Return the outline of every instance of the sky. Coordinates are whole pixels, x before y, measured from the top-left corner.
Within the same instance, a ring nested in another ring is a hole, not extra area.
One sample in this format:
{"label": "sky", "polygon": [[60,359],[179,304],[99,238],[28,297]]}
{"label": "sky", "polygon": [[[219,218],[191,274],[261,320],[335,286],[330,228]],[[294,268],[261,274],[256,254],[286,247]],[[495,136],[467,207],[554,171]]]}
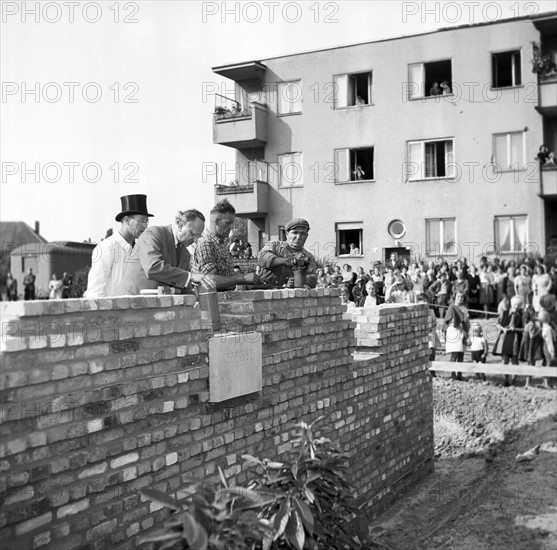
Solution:
{"label": "sky", "polygon": [[314,1],[202,2],[178,0],[76,2],[9,2],[1,0],[0,73],[2,84],[0,108],[0,220],[40,222],[41,234],[48,240],[99,241],[109,228],[118,229],[114,217],[120,210],[120,196],[138,193],[146,194],[152,225],[170,224],[177,209],[196,208],[207,214],[214,202],[215,162],[220,173],[234,169],[234,149],[212,143],[212,116],[216,93],[233,96],[233,83],[212,73],[212,67],[361,42],[433,31],[439,28],[524,16],[555,10],[555,2],[483,2]]}

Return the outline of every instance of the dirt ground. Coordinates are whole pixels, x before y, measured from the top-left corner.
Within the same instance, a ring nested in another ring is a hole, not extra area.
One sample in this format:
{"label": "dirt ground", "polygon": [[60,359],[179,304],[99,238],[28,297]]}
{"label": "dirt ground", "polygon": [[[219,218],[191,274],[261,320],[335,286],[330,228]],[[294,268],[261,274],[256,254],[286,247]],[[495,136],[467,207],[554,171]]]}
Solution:
{"label": "dirt ground", "polygon": [[[523,388],[524,381],[508,388],[502,387],[503,377],[490,377],[486,383],[470,379],[460,382],[439,375],[434,381],[435,443],[435,472],[408,493],[370,527],[385,528],[384,540],[400,550],[555,550],[557,544],[557,391],[541,388],[541,380],[535,380],[532,388]],[[538,446],[542,447],[531,461],[517,462],[516,456]]]}

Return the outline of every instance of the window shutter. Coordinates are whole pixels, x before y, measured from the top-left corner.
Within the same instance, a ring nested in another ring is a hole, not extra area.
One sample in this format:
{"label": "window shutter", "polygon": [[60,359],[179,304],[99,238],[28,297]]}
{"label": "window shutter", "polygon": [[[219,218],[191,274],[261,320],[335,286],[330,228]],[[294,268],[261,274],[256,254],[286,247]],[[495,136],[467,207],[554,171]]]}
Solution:
{"label": "window shutter", "polygon": [[340,149],[335,151],[335,166],[336,168],[335,173],[336,177],[336,181],[343,182],[350,181],[350,154],[349,149]]}
{"label": "window shutter", "polygon": [[523,133],[514,133],[510,134],[511,160],[510,164],[515,168],[522,169],[524,164],[523,151]]}
{"label": "window shutter", "polygon": [[410,64],[409,67],[409,78],[410,82],[409,91],[409,98],[414,99],[419,98],[424,96],[424,68],[423,64]]}
{"label": "window shutter", "polygon": [[520,51],[518,51],[513,54],[512,64],[513,76],[513,85],[521,85],[521,62]]}
{"label": "window shutter", "polygon": [[289,90],[287,89],[288,83],[281,83],[278,87],[278,114],[286,114],[290,112],[290,104],[288,100],[288,96]]}
{"label": "window shutter", "polygon": [[348,88],[348,75],[344,74],[345,75],[338,75],[334,76],[334,90],[335,108],[347,107]]}
{"label": "window shutter", "polygon": [[423,143],[420,142],[408,143],[408,164],[406,172],[408,180],[416,180],[423,179]]}
{"label": "window shutter", "polygon": [[302,112],[302,94],[301,81],[295,82],[290,83],[288,92],[289,92],[288,96],[287,96],[290,102],[290,113],[298,112]]}
{"label": "window shutter", "polygon": [[494,140],[495,150],[495,158],[496,168],[499,170],[508,170],[509,162],[507,156],[507,136],[502,134],[503,135],[496,135]]}
{"label": "window shutter", "polygon": [[452,139],[445,142],[445,155],[446,177],[454,177],[455,173],[453,143]]}

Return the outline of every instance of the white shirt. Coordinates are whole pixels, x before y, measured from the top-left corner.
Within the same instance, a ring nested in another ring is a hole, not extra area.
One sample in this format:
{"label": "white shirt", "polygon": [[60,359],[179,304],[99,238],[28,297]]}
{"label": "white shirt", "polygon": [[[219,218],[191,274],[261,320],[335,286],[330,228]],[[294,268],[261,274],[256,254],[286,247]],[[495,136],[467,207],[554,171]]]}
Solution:
{"label": "white shirt", "polygon": [[93,251],[92,260],[92,266],[88,276],[88,285],[84,297],[89,299],[130,294],[121,284],[127,273],[133,269],[135,263],[139,263],[138,246],[133,247],[117,232],[99,243]]}

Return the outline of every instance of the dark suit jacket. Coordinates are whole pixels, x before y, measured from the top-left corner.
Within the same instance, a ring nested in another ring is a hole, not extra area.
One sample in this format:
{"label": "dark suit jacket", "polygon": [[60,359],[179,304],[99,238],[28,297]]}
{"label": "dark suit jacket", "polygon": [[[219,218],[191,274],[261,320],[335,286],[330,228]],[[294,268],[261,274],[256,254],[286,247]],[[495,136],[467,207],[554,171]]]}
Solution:
{"label": "dark suit jacket", "polygon": [[138,294],[141,289],[156,288],[160,285],[169,285],[183,288],[189,283],[190,275],[190,254],[186,247],[182,247],[180,262],[178,266],[174,237],[171,224],[167,226],[156,226],[148,227],[136,241],[140,260],[130,278],[129,285],[130,293]]}

